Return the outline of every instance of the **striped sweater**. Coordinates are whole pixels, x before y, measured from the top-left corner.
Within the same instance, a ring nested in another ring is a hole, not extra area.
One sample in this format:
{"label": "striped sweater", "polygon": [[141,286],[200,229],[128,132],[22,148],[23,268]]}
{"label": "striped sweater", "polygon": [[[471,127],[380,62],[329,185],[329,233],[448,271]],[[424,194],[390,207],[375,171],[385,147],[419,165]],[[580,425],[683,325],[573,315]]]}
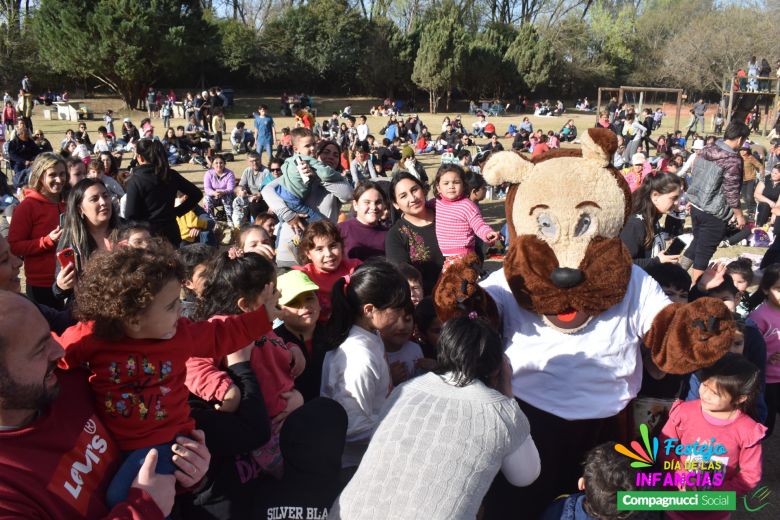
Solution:
{"label": "striped sweater", "polygon": [[475,236],[479,236],[482,240],[487,242],[487,235],[493,231],[484,221],[477,205],[469,199],[464,197],[453,201],[440,197],[435,201],[436,217],[436,234],[440,249],[444,256],[461,255],[474,251]]}

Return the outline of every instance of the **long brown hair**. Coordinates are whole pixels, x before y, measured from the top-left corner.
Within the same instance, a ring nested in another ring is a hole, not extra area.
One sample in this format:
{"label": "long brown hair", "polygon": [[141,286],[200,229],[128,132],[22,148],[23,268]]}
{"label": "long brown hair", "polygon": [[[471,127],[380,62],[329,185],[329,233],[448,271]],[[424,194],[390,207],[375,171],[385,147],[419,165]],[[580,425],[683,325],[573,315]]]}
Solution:
{"label": "long brown hair", "polygon": [[641,216],[643,220],[645,228],[645,249],[651,246],[654,236],[654,225],[659,215],[657,210],[652,201],[652,193],[667,194],[679,189],[684,189],[684,183],[682,179],[675,174],[659,172],[649,174],[646,176],[641,185],[632,195],[632,213]]}

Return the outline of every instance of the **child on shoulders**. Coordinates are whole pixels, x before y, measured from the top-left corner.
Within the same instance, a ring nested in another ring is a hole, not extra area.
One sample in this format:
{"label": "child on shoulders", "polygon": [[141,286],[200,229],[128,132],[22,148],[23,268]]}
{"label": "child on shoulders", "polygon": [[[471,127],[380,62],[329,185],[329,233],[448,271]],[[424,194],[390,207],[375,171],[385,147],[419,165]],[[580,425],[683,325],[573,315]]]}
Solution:
{"label": "child on shoulders", "polygon": [[292,145],[294,154],[282,164],[282,173],[279,184],[276,188],[276,192],[282,199],[290,210],[308,218],[311,223],[325,218],[321,213],[305,204],[306,199],[310,192],[312,182],[311,175],[316,175],[323,182],[338,182],[342,180],[341,174],[313,157],[315,142],[314,134],[306,128],[297,128],[292,131]]}

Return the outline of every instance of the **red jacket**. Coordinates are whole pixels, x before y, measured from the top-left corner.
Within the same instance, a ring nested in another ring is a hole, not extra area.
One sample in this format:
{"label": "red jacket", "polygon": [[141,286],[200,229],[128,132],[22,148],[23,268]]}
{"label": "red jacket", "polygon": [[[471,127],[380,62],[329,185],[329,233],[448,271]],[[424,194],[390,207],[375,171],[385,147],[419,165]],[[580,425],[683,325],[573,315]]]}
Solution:
{"label": "red jacket", "polygon": [[66,211],[66,202],[54,203],[33,189],[25,189],[25,199],[15,208],[9,229],[8,239],[12,253],[23,258],[26,279],[28,284],[38,287],[51,287],[55,280],[56,244],[47,235],[59,225],[59,215]]}
{"label": "red jacket", "polygon": [[92,335],[92,323],[80,323],[66,330],[59,340],[66,352],[60,363],[66,367],[77,367],[88,363],[92,373],[90,380],[98,413],[113,435],[123,452],[170,442],[179,434],[189,434],[195,426],[188,404],[189,393],[185,384],[186,362],[191,356],[208,357],[222,357],[242,348],[272,329],[264,308],[256,311],[228,317],[214,317],[208,321],[194,322],[181,318],[178,322],[176,334],[169,340],[147,339],[139,340],[126,338],[119,341],[109,341]]}
{"label": "red jacket", "polygon": [[[292,355],[288,347],[295,346],[291,343],[287,344],[272,331],[255,340],[255,348],[251,351],[250,363],[260,387],[269,417],[274,417],[286,409],[287,401],[280,394],[294,390],[294,379],[291,374]],[[189,390],[198,397],[207,401],[222,401],[227,390],[233,383],[231,376],[219,368],[223,364],[221,359],[192,357],[187,362],[187,374],[186,383]]]}
{"label": "red jacket", "polygon": [[105,492],[121,460],[119,448],[97,415],[92,402],[85,371],[80,370],[66,372],[56,371],[61,390],[50,407],[31,423],[20,429],[0,432],[0,518],[74,519],[151,520],[164,518],[162,513],[147,493],[131,487],[127,500],[118,504],[109,512],[104,502]]}

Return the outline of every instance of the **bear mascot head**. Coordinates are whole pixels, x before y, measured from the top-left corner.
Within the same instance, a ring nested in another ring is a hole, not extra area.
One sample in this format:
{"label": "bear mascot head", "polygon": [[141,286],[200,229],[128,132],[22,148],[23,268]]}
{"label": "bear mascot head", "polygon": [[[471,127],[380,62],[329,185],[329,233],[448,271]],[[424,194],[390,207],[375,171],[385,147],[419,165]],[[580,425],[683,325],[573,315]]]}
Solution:
{"label": "bear mascot head", "polygon": [[[510,247],[504,261],[503,271],[511,291],[519,306],[542,317],[547,325],[567,334],[576,334],[602,313],[624,299],[632,274],[632,260],[619,235],[631,209],[631,193],[622,175],[610,162],[618,146],[616,135],[607,129],[590,129],[581,135],[581,149],[556,149],[530,160],[515,152],[499,152],[492,155],[484,167],[484,179],[493,186],[510,183],[505,205]],[[733,319],[723,303],[708,297],[687,305],[673,304],[655,316],[654,326],[643,338],[659,368],[668,372],[683,373],[711,364],[730,347],[734,326]],[[437,312],[442,322],[456,315],[477,313],[498,324],[499,318],[490,297],[479,290],[473,257],[450,268],[441,277],[434,291]]]}

